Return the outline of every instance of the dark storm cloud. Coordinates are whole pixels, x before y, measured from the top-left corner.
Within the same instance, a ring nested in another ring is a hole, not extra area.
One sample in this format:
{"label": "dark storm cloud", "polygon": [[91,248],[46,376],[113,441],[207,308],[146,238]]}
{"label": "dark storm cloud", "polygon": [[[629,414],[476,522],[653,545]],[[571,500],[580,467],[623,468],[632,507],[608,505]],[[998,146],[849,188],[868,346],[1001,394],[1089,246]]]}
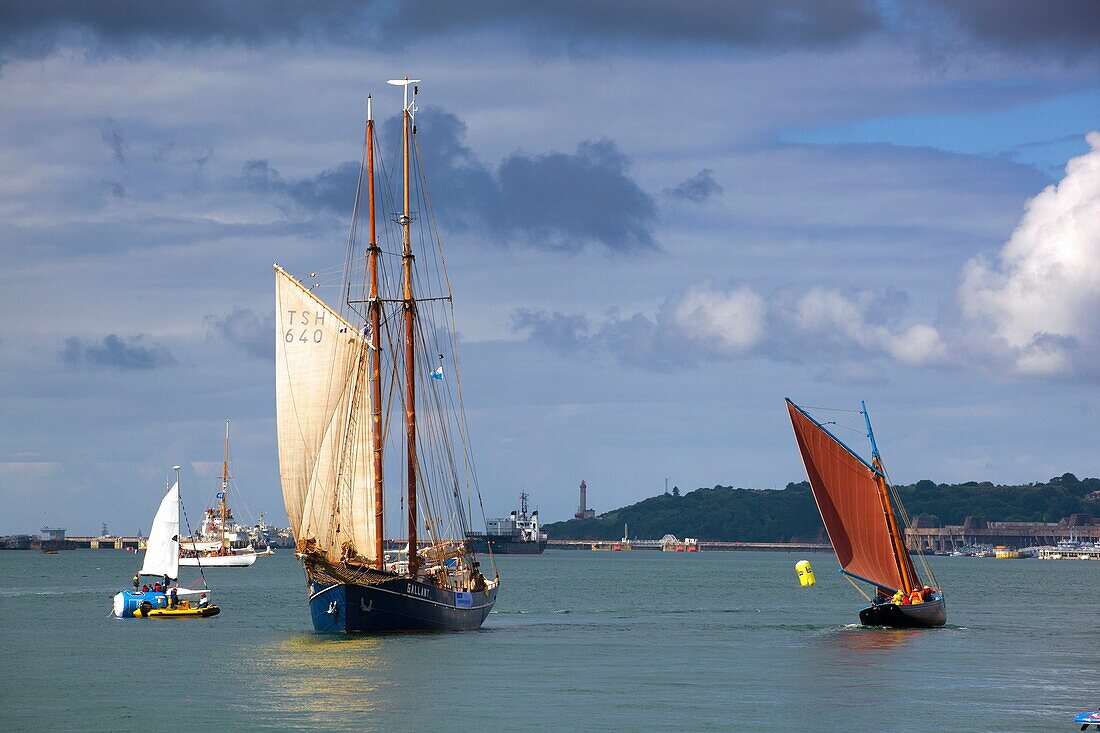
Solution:
{"label": "dark storm cloud", "polygon": [[925,0],[909,3],[877,3],[870,0],[744,0],[734,3],[717,0],[680,3],[663,0],[636,0],[626,9],[615,0],[563,0],[553,3],[517,3],[495,0],[473,3],[334,1],[313,4],[287,0],[193,0],[189,2],[14,0],[0,4],[0,57],[45,55],[64,43],[91,43],[111,52],[160,42],[260,44],[302,40],[346,44],[397,44],[415,27],[417,35],[452,36],[479,29],[516,30],[543,43],[590,49],[617,43],[667,46],[671,44],[776,49],[837,47],[851,45],[875,34],[917,35],[938,43],[950,28],[979,43],[1012,51],[1043,51],[1062,56],[1093,52],[1097,48],[1100,6],[1093,0],[966,0]]}
{"label": "dark storm cloud", "polygon": [[[459,229],[472,229],[506,237],[508,242],[540,249],[577,251],[592,243],[613,253],[656,248],[653,232],[658,213],[653,199],[629,175],[626,158],[611,139],[581,142],[574,153],[511,154],[493,172],[464,142],[467,127],[459,117],[435,108],[425,108],[418,118],[416,139],[429,183],[432,208],[444,226]],[[242,172],[243,181],[253,190],[282,197],[308,209],[328,209],[338,212],[351,210],[359,169],[358,161],[349,161],[309,178],[287,182],[265,159],[247,162]],[[387,140],[401,140],[400,120],[391,118],[382,126]]]}
{"label": "dark storm cloud", "polygon": [[348,161],[311,177],[290,181],[284,180],[277,170],[265,159],[247,161],[242,170],[242,181],[250,190],[285,198],[311,210],[329,209],[338,212],[351,212],[359,171],[359,162]]}
{"label": "dark storm cloud", "polygon": [[715,179],[713,169],[706,168],[690,178],[683,181],[673,188],[665,189],[665,194],[675,198],[696,203],[701,203],[722,193],[724,189]]}
{"label": "dark storm cloud", "polygon": [[501,195],[501,209],[494,213],[506,229],[525,234],[532,245],[538,248],[561,250],[579,250],[586,240],[595,240],[609,250],[623,252],[655,248],[652,229],[656,219],[656,208],[652,198],[639,187],[626,171],[626,160],[612,140],[580,142],[574,154],[550,153],[532,157],[514,153],[503,161],[497,172]]}
{"label": "dark storm cloud", "polygon": [[[429,106],[422,109],[417,118],[417,133],[415,140],[426,169],[433,210],[445,226],[462,229],[481,229],[498,214],[501,206],[501,194],[498,183],[491,171],[464,142],[467,126],[461,118],[436,107]],[[389,141],[390,146],[399,145],[401,138],[401,119],[393,116],[383,126],[383,142]]]}
{"label": "dark storm cloud", "polygon": [[99,342],[94,342],[76,337],[66,338],[61,356],[63,362],[69,366],[88,368],[108,368],[122,370],[147,370],[176,365],[178,361],[167,348],[157,343],[146,345],[144,335],[138,335],[126,341],[111,333]]}
{"label": "dark storm cloud", "polygon": [[314,37],[350,42],[365,25],[372,10],[372,3],[333,0],[315,4],[288,0],[192,0],[188,2],[145,2],[141,0],[100,0],[96,2],[81,2],[70,0],[14,0],[0,4],[0,56],[34,56],[49,53],[60,43],[73,36],[85,36],[109,46],[129,45],[149,41],[196,43],[211,42],[257,44],[268,42]]}
{"label": "dark storm cloud", "polygon": [[329,208],[339,211],[350,211],[354,203],[354,196],[360,165],[355,161],[348,161],[340,165],[323,171],[315,177],[300,180],[286,186],[286,193],[295,201],[309,208]]}
{"label": "dark storm cloud", "polygon": [[209,315],[204,320],[211,335],[226,341],[253,357],[270,361],[274,361],[274,343],[272,336],[274,329],[274,314],[270,312],[261,316],[249,309],[238,307],[223,316]]}
{"label": "dark storm cloud", "polygon": [[[958,27],[963,33],[980,42],[1006,51],[1049,52],[1055,55],[1074,56],[1084,53],[1095,54],[1100,50],[1100,4],[1094,0],[1046,0],[1039,2],[1027,0],[922,0],[925,6]],[[912,14],[920,16],[920,3],[909,7]],[[935,19],[926,19],[931,24]]]}
{"label": "dark storm cloud", "polygon": [[185,3],[151,3],[132,0],[104,0],[93,4],[60,0],[19,0],[0,4],[0,30],[5,55],[36,55],[50,52],[68,34],[84,34],[106,45],[133,44],[145,41],[246,43],[251,45],[310,37],[349,44],[368,40],[393,43],[413,27],[419,35],[458,33],[480,27],[515,27],[541,35],[550,34],[566,39],[680,42],[779,47],[834,45],[854,41],[882,24],[874,3],[869,0],[835,0],[827,4],[811,0],[744,0],[738,3],[707,0],[684,5],[660,0],[638,0],[626,13],[620,3],[573,0],[548,4],[516,4],[498,0],[469,4],[431,3],[328,2],[313,4],[291,0],[222,2],[218,0],[195,0]]}
{"label": "dark storm cloud", "polygon": [[532,340],[563,352],[573,352],[587,344],[590,339],[588,318],[580,314],[565,314],[558,312],[548,313],[544,311],[528,309],[519,309],[512,313],[511,324],[513,332],[524,332]]}
{"label": "dark storm cloud", "polygon": [[423,32],[443,32],[479,26],[519,26],[542,37],[551,34],[568,39],[644,41],[663,44],[684,42],[744,46],[792,47],[837,45],[851,42],[880,27],[882,21],[875,3],[865,0],[835,0],[826,4],[815,0],[743,0],[733,3],[722,0],[700,0],[690,3],[668,2],[664,0],[638,0],[626,6],[613,0],[564,0],[552,3],[514,3],[503,0],[490,0],[473,4],[447,4],[419,0],[399,4],[397,13],[387,17],[386,22],[394,28],[413,23]]}

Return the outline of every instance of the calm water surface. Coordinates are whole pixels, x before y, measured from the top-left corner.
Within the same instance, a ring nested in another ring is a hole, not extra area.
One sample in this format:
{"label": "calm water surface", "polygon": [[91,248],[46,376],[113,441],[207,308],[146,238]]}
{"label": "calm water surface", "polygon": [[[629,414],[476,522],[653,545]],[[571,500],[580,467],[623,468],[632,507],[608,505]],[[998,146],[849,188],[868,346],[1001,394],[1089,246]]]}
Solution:
{"label": "calm water surface", "polygon": [[819,582],[816,588],[799,588],[793,568],[800,555],[777,553],[605,553],[550,551],[540,557],[500,557],[504,585],[496,608],[480,632],[338,638],[315,635],[310,626],[302,571],[288,550],[247,568],[206,571],[223,615],[205,620],[116,620],[109,617],[111,594],[125,587],[141,558],[117,550],[87,550],[48,556],[32,552],[0,552],[0,731],[298,730],[433,731],[779,731],[793,728],[817,731],[1072,731],[1072,713],[1099,706],[1097,596],[1100,562],[932,558],[948,594],[949,627],[935,631],[891,631],[855,627],[861,599],[836,572],[832,555],[810,554]]}

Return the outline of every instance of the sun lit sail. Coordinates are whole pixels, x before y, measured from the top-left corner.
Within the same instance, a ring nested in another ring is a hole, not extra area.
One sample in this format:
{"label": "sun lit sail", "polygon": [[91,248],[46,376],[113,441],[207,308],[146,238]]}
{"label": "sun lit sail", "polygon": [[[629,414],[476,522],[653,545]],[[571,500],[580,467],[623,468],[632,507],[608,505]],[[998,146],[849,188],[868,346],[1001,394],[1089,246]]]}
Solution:
{"label": "sun lit sail", "polygon": [[171,579],[178,579],[179,547],[179,485],[177,481],[166,493],[153,520],[149,536],[146,542],[146,550],[140,575],[167,576]]}
{"label": "sun lit sail", "polygon": [[885,516],[875,470],[796,406],[788,401],[788,409],[814,497],[841,567],[846,573],[893,591],[904,588],[905,583]]}
{"label": "sun lit sail", "polygon": [[320,551],[332,562],[356,561],[368,564],[377,561],[374,525],[369,519],[374,516],[373,473],[371,462],[371,427],[368,376],[368,341],[358,330],[281,268],[276,265],[276,384],[280,470],[285,504],[300,553]]}

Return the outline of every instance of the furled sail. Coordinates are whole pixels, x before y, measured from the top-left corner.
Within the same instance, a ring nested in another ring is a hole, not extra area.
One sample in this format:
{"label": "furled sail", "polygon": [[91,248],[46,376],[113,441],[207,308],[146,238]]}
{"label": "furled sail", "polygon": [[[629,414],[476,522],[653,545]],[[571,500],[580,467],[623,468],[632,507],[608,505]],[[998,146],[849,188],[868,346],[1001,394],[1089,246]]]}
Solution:
{"label": "furled sail", "polygon": [[179,488],[178,481],[166,493],[154,518],[146,546],[146,550],[140,575],[167,576],[172,579],[178,579],[179,555]]}
{"label": "furled sail", "polygon": [[897,560],[874,470],[799,408],[788,400],[787,406],[812,491],[829,537],[842,569],[852,575],[891,590],[901,589],[905,587]]}
{"label": "furled sail", "polygon": [[368,343],[365,336],[280,267],[276,266],[276,381],[279,463],[285,506],[300,552],[322,552],[332,561],[375,562],[374,507],[369,396]]}

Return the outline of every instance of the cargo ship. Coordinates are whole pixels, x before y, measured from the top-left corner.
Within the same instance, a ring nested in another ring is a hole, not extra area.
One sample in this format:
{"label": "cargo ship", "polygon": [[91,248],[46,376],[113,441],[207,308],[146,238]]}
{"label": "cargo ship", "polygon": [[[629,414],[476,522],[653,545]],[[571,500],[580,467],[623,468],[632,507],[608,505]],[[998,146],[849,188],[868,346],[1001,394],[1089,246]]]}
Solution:
{"label": "cargo ship", "polygon": [[547,546],[548,538],[547,534],[540,531],[538,510],[528,514],[528,494],[520,493],[520,511],[514,511],[506,518],[489,519],[486,523],[486,533],[470,532],[466,533],[466,544],[473,553],[515,554],[541,554]]}

